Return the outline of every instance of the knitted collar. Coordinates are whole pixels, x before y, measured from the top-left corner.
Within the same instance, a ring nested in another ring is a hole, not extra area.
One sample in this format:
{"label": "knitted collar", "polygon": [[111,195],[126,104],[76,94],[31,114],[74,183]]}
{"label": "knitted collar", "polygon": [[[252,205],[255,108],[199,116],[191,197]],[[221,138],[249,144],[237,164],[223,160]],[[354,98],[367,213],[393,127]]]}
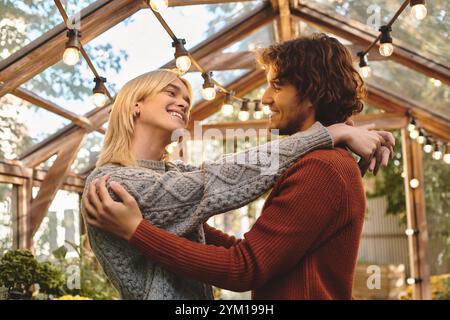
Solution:
{"label": "knitted collar", "polygon": [[162,172],[166,171],[166,163],[165,161],[151,160],[137,160],[136,163],[137,161],[138,166],[146,168],[157,171],[162,171]]}

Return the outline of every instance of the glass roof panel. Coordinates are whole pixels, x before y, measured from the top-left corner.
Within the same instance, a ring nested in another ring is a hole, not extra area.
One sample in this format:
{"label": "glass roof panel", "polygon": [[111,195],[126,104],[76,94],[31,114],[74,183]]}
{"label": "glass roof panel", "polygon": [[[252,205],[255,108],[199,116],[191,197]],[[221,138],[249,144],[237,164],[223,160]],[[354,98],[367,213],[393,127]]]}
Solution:
{"label": "glass roof panel", "polygon": [[30,147],[43,140],[63,127],[71,122],[70,121],[46,110],[32,105],[27,102],[12,95],[8,94],[0,98],[0,139],[1,143],[0,152],[0,158],[14,159],[25,151]]}
{"label": "glass roof panel", "polygon": [[[29,1],[25,0],[7,0],[0,2],[0,60],[5,59],[23,47],[52,29],[59,24],[64,22],[55,4],[54,0]],[[62,3],[69,17],[72,16],[96,0],[63,0]]]}
{"label": "glass roof panel", "polygon": [[[392,36],[395,42],[401,43],[413,51],[418,52],[431,58],[436,58],[438,62],[447,65],[450,58],[450,19],[448,19],[448,12],[450,12],[450,2],[443,0],[437,0],[435,1],[426,1],[427,15],[423,20],[419,21],[411,16],[411,7],[407,6],[393,26]],[[365,24],[373,25],[375,30],[378,30],[379,26],[388,22],[401,5],[402,1],[394,0],[317,0],[313,1],[301,1],[309,6],[320,10],[332,15],[344,17],[347,20],[353,20]],[[375,19],[378,17],[377,12],[379,12],[379,19]]]}

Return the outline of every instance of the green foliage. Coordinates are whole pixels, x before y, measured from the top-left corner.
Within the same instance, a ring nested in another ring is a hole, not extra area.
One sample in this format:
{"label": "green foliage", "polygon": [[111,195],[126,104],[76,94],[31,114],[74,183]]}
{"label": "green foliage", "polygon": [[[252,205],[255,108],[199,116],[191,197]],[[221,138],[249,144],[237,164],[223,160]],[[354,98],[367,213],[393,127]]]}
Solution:
{"label": "green foliage", "polygon": [[396,144],[394,148],[394,158],[386,168],[381,168],[376,177],[375,176],[374,191],[367,191],[367,197],[371,198],[373,197],[386,196],[388,200],[387,214],[393,214],[400,215],[402,223],[406,224],[406,206],[405,197],[404,180],[402,176],[403,168],[402,150],[401,135],[399,131],[392,131],[393,134],[396,140]]}
{"label": "green foliage", "polygon": [[40,293],[55,295],[59,294],[65,281],[63,273],[55,266],[49,262],[38,262],[30,251],[25,249],[7,251],[0,260],[0,286],[6,287],[12,298],[13,294],[26,298],[31,298],[31,286],[35,284],[39,285]]}
{"label": "green foliage", "polygon": [[82,236],[81,243],[79,246],[73,243],[69,243],[76,251],[79,257],[75,259],[67,259],[66,257],[67,249],[63,246],[53,251],[53,256],[57,259],[60,270],[67,270],[69,266],[78,265],[80,269],[80,289],[69,289],[66,284],[63,288],[64,294],[69,295],[76,296],[78,295],[96,300],[104,300],[119,299],[119,293],[104,273],[98,261],[92,253],[84,248],[82,244],[86,242],[86,236]]}
{"label": "green foliage", "polygon": [[30,292],[30,288],[32,284],[36,283],[36,270],[38,267],[38,262],[29,250],[20,249],[19,250],[9,251],[4,254],[0,261],[0,284],[8,289],[8,292],[13,291],[23,295],[28,295]]}
{"label": "green foliage", "polygon": [[39,284],[39,291],[43,293],[53,295],[57,295],[61,293],[63,285],[65,284],[65,278],[63,273],[55,266],[51,262],[46,261],[39,264],[36,273],[36,283]]}

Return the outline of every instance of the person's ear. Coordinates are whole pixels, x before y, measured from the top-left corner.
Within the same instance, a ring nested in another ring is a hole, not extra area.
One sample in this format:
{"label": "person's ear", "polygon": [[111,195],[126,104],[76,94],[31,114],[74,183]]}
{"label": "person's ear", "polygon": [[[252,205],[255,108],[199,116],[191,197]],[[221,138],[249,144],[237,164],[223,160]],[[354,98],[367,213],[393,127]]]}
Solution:
{"label": "person's ear", "polygon": [[137,102],[133,107],[133,117],[137,118],[138,117],[140,116],[141,108],[141,104],[142,104],[141,102]]}

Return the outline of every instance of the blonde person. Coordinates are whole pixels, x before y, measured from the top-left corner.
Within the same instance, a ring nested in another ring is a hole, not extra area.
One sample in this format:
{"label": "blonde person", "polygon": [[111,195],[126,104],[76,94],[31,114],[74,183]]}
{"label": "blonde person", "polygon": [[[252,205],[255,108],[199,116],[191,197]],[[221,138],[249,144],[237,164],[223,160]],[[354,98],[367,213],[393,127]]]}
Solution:
{"label": "blonde person", "polygon": [[[279,175],[303,155],[316,149],[332,148],[334,144],[345,144],[356,153],[368,160],[372,158],[384,140],[378,132],[341,124],[332,125],[326,128],[316,121],[307,131],[299,132],[279,141],[246,150],[240,154],[233,154],[214,162],[205,162],[198,168],[179,161],[167,162],[162,160],[165,148],[170,143],[173,131],[186,127],[192,98],[190,84],[174,72],[167,70],[156,70],[142,75],[130,81],[120,90],[110,113],[108,128],[96,168],[87,179],[83,199],[87,198],[90,190],[95,192],[95,183],[100,178],[108,176],[109,193],[117,200],[114,194],[114,182],[119,183],[135,198],[144,218],[156,226],[195,242],[204,243],[209,229],[203,225],[211,216],[241,207],[253,201],[271,188]],[[211,286],[196,280],[177,275],[155,263],[123,239],[111,233],[89,225],[88,232],[91,246],[108,277],[119,291],[123,299],[213,299]],[[270,158],[275,155],[278,159],[278,166],[273,174],[264,174],[263,170],[270,166]],[[263,159],[257,163],[240,163],[237,159]],[[83,201],[83,211],[91,211],[89,201]]]}

